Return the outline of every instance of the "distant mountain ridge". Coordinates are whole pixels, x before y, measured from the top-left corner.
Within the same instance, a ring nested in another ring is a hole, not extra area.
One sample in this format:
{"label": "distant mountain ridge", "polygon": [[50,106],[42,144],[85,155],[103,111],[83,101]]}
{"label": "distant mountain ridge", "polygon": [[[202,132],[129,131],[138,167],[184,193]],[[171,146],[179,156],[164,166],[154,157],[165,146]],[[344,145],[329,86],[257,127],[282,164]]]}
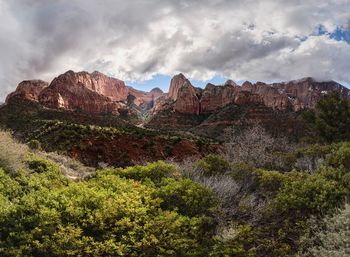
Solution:
{"label": "distant mountain ridge", "polygon": [[240,86],[230,79],[223,85],[214,85],[209,83],[204,89],[194,87],[188,79],[181,73],[172,78],[168,94],[158,88],[154,88],[149,92],[141,91],[128,86],[121,80],[109,77],[97,71],[92,73],[67,71],[57,77],[50,83],[39,80],[24,81],[19,84],[15,92],[9,94],[6,100],[6,104],[19,100],[34,102],[46,108],[70,111],[77,111],[90,114],[107,114],[118,116],[122,114],[127,116],[133,113],[147,113],[150,118],[146,121],[141,121],[145,126],[156,129],[192,129],[196,127],[215,127],[219,125],[223,127],[235,124],[243,119],[248,123],[268,123],[278,118],[282,122],[287,113],[295,113],[305,108],[313,109],[320,98],[331,91],[337,91],[344,99],[350,99],[350,90],[335,81],[320,82],[312,78],[306,78],[278,83],[268,84],[261,82],[253,83],[246,81]]}

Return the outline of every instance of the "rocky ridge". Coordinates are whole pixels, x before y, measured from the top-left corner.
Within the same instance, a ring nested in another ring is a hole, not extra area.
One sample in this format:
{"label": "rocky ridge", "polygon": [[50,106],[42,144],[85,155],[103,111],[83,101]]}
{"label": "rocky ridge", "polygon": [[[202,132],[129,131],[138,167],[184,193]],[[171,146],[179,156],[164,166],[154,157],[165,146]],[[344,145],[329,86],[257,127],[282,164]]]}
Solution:
{"label": "rocky ridge", "polygon": [[18,86],[15,92],[11,93],[6,100],[6,104],[16,99],[23,99],[39,103],[45,107],[55,109],[62,109],[70,111],[80,111],[94,114],[109,113],[115,115],[119,115],[121,109],[125,108],[131,98],[133,103],[137,106],[144,107],[144,109],[151,109],[155,100],[164,94],[159,88],[155,89],[150,92],[145,92],[134,89],[125,85],[124,81],[109,77],[101,73],[96,71],[92,73],[67,71],[67,72],[57,77],[50,83],[39,80],[30,80],[21,82]]}
{"label": "rocky ridge", "polygon": [[62,109],[72,111],[80,111],[88,113],[108,113],[119,116],[121,110],[131,105],[137,107],[141,111],[145,112],[149,111],[153,117],[163,111],[174,112],[191,115],[209,115],[229,105],[263,105],[273,110],[298,112],[304,108],[314,108],[321,96],[331,91],[338,91],[342,97],[350,99],[350,90],[334,81],[320,82],[310,78],[285,82],[269,84],[261,82],[253,83],[246,81],[240,86],[230,79],[223,85],[208,84],[204,89],[194,87],[188,79],[181,73],[173,77],[170,84],[169,93],[164,93],[158,88],[145,92],[129,87],[121,80],[109,77],[97,71],[92,73],[68,71],[53,80],[50,84],[40,80],[23,81],[18,86],[15,92],[11,93],[6,99],[7,103],[19,98],[39,103],[45,107],[55,109]]}
{"label": "rocky ridge", "polygon": [[182,113],[193,114],[202,114],[211,113],[230,104],[244,105],[247,104],[262,104],[274,110],[287,111],[287,110],[296,112],[306,108],[314,108],[317,102],[323,95],[333,91],[338,91],[343,98],[350,99],[350,90],[334,81],[319,82],[311,78],[305,78],[301,80],[269,84],[261,82],[253,83],[246,81],[240,86],[231,80],[229,80],[223,85],[214,85],[209,83],[204,89],[195,88],[182,73],[173,77],[170,85],[169,94],[155,105],[155,113],[166,108],[171,108],[175,111]]}

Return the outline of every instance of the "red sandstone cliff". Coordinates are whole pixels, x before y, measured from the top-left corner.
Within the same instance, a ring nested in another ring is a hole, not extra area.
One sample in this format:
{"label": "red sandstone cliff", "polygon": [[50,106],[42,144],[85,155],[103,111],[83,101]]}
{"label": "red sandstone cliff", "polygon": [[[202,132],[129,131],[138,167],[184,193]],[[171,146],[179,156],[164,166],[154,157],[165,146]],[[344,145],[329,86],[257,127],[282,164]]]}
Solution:
{"label": "red sandstone cliff", "polygon": [[174,76],[171,81],[169,89],[168,97],[173,100],[176,101],[178,97],[178,93],[180,88],[187,82],[187,83],[191,84],[187,78],[181,73],[179,74]]}
{"label": "red sandstone cliff", "polygon": [[333,81],[319,82],[311,78],[306,78],[294,81],[270,84],[259,82],[253,84],[247,81],[240,87],[230,79],[223,85],[218,85],[208,84],[205,89],[199,91],[193,87],[187,78],[182,74],[177,74],[171,81],[170,87],[168,95],[157,102],[153,113],[157,113],[165,108],[170,108],[181,113],[196,114],[200,114],[211,113],[230,104],[236,104],[240,105],[249,103],[252,104],[262,104],[275,110],[279,110],[283,111],[288,110],[298,111],[304,108],[314,108],[316,104],[323,95],[331,91],[338,91],[343,98],[350,99],[350,90]]}
{"label": "red sandstone cliff", "polygon": [[109,77],[97,71],[92,73],[68,71],[54,79],[50,84],[46,82],[38,80],[24,81],[19,84],[16,90],[7,97],[6,102],[20,98],[41,103],[44,107],[55,108],[61,108],[69,110],[79,110],[89,113],[109,113],[118,114],[118,110],[125,107],[131,99],[133,104],[146,111],[152,108],[151,113],[155,115],[163,110],[195,115],[212,113],[228,105],[262,104],[275,110],[289,110],[298,111],[304,108],[314,108],[318,100],[325,94],[331,91],[338,91],[343,98],[350,99],[350,90],[333,81],[319,82],[311,78],[279,83],[269,84],[258,82],[254,84],[247,82],[240,86],[230,79],[223,85],[217,86],[209,83],[204,89],[195,88],[183,74],[178,74],[172,78],[168,94],[163,93],[158,87],[148,92],[140,91],[126,86],[123,81]]}
{"label": "red sandstone cliff", "polygon": [[78,110],[89,113],[110,113],[118,115],[120,108],[124,108],[127,104],[129,95],[133,95],[135,104],[146,109],[152,108],[154,101],[165,94],[161,90],[156,88],[150,92],[143,92],[126,86],[124,82],[115,78],[111,78],[101,73],[96,71],[92,73],[84,72],[77,72],[69,71],[54,79],[50,84],[39,80],[24,81],[19,84],[15,92],[11,93],[7,98],[6,103],[17,98],[38,102],[48,108],[72,110]]}
{"label": "red sandstone cliff", "polygon": [[[123,92],[123,89],[117,88],[121,85],[115,85],[115,90],[113,86],[114,81],[110,80],[97,74],[97,76],[84,72],[74,73],[73,71],[69,71],[54,79],[49,86],[42,90],[39,95],[39,102],[46,107],[56,109],[77,110],[90,113],[107,113],[118,114],[118,109],[122,107],[122,104],[112,100],[113,99],[122,99],[122,95],[118,96],[117,92]],[[103,96],[102,92],[107,94]]]}
{"label": "red sandstone cliff", "polygon": [[175,102],[175,106],[174,107],[175,111],[177,111],[181,113],[186,113],[199,115],[200,111],[200,103],[198,97],[197,97],[195,88],[193,87],[189,81],[185,81],[185,83],[180,87],[179,88],[176,94],[177,98]]}
{"label": "red sandstone cliff", "polygon": [[14,92],[8,95],[6,99],[6,103],[12,100],[17,98],[26,99],[32,101],[38,102],[40,93],[43,89],[47,88],[49,84],[46,82],[39,80],[26,80],[28,81],[24,81],[19,84]]}

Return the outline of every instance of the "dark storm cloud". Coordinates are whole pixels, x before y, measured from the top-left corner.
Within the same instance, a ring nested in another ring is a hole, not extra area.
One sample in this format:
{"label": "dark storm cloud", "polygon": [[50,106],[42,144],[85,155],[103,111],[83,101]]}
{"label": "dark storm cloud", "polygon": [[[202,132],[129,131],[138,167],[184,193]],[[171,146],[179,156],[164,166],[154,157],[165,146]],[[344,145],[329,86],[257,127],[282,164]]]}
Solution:
{"label": "dark storm cloud", "polygon": [[185,72],[197,79],[206,79],[218,74],[236,79],[258,79],[262,80],[289,79],[305,75],[350,81],[349,66],[350,51],[349,44],[333,40],[325,36],[311,36],[320,24],[330,31],[349,23],[350,16],[347,11],[350,0],[314,1],[293,1],[271,0],[262,1],[210,0],[184,0],[180,1],[164,0],[70,0],[0,0],[0,98],[4,98],[22,79],[41,78],[49,80],[68,69],[81,70],[99,70],[126,80],[142,80],[158,73],[171,75],[176,72]]}

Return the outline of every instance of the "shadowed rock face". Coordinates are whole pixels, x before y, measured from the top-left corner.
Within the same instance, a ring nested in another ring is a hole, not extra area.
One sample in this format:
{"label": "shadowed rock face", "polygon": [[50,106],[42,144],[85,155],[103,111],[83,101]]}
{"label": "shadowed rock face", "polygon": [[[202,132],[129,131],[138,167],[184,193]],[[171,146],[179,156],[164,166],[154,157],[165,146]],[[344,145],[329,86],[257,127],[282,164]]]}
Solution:
{"label": "shadowed rock face", "polygon": [[262,104],[262,99],[260,95],[248,92],[244,93],[243,92],[241,87],[231,80],[229,80],[223,85],[218,86],[208,83],[204,90],[193,87],[188,79],[187,80],[183,74],[175,75],[171,81],[168,95],[159,99],[156,104],[153,110],[153,114],[156,114],[163,110],[168,109],[181,113],[188,114],[210,114],[230,104]]}
{"label": "shadowed rock face", "polygon": [[135,88],[129,87],[129,94],[135,96],[134,103],[135,104],[145,110],[148,110],[154,107],[154,104],[157,99],[165,95],[165,94],[161,89],[157,88],[152,89],[150,92],[146,92],[134,89]]}
{"label": "shadowed rock face", "polygon": [[304,125],[303,120],[299,119],[296,112],[304,108],[314,108],[319,99],[325,94],[331,91],[338,91],[343,98],[350,99],[350,90],[333,81],[325,82],[318,82],[310,78],[294,81],[271,84],[260,82],[253,84],[248,81],[239,86],[231,80],[227,81],[224,85],[218,85],[209,84],[203,89],[194,88],[182,73],[172,79],[168,95],[163,96],[157,100],[155,106],[152,110],[152,116],[146,126],[152,128],[168,130],[188,130],[197,134],[220,138],[225,128],[229,126],[243,124],[249,125],[258,123],[264,126],[274,133],[277,134],[283,131],[294,137],[302,134],[304,130]]}
{"label": "shadowed rock face", "polygon": [[240,90],[240,88],[231,81],[232,83],[227,83],[223,86],[216,86],[212,84],[207,84],[202,94],[200,101],[201,107],[201,111],[202,113],[206,113],[214,111],[220,108],[222,108],[228,104],[233,103],[236,95]]}
{"label": "shadowed rock face", "polygon": [[[294,81],[270,84],[259,82],[253,84],[247,81],[240,86],[231,80],[229,80],[223,85],[217,86],[209,83],[199,94],[183,74],[178,74],[172,79],[168,96],[155,106],[156,113],[162,110],[161,104],[168,109],[172,100],[174,103],[174,110],[182,113],[197,114],[202,114],[211,113],[230,104],[242,105],[247,103],[252,104],[262,104],[275,110],[285,111],[286,110],[299,111],[304,108],[315,108],[316,104],[324,94],[333,91],[338,91],[344,99],[350,99],[350,90],[333,81],[319,82],[311,78],[306,78]],[[196,108],[199,103],[199,112]],[[186,89],[181,88],[186,84]],[[183,91],[186,91],[187,96]]]}

